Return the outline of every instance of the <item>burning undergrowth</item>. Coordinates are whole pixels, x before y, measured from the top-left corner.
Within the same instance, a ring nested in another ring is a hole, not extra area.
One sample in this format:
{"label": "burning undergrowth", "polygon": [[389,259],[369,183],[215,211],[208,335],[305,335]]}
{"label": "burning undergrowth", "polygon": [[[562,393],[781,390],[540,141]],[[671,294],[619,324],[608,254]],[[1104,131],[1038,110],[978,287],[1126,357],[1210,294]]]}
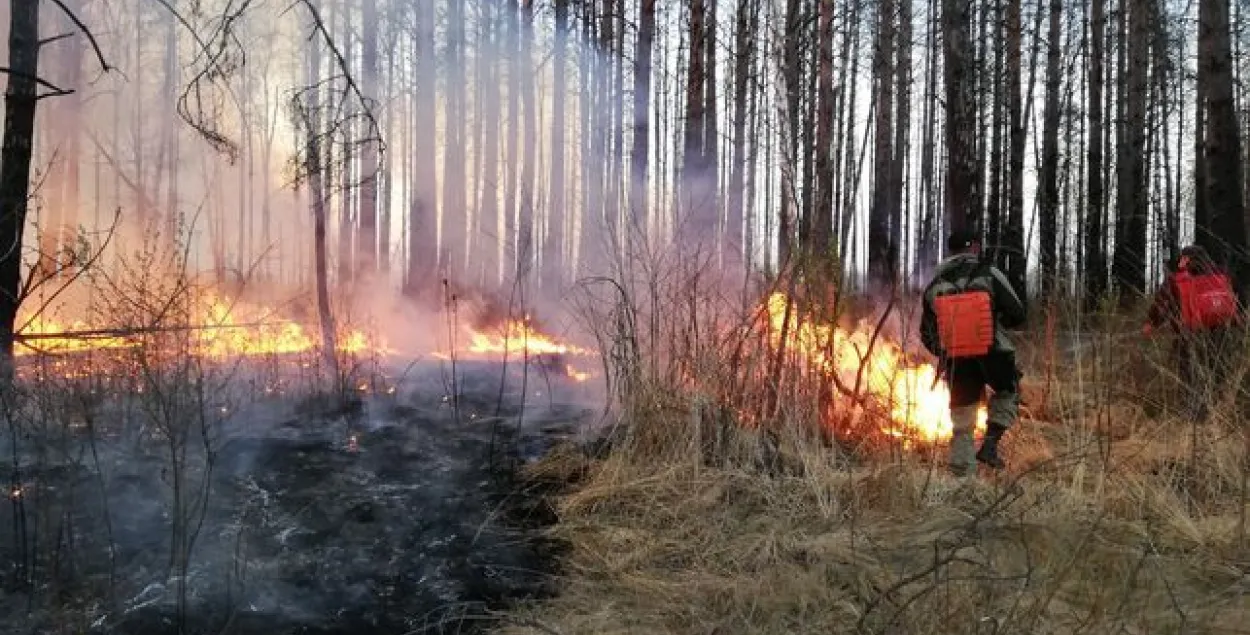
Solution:
{"label": "burning undergrowth", "polygon": [[454,311],[400,313],[384,324],[337,322],[334,355],[327,355],[316,313],[304,302],[262,302],[207,286],[176,281],[103,296],[68,320],[51,310],[22,319],[16,389],[3,394],[0,478],[7,478],[8,504],[0,504],[0,527],[12,527],[9,540],[0,540],[0,611],[31,631],[67,629],[95,633],[407,633],[419,628],[463,632],[486,625],[483,615],[518,598],[546,595],[557,545],[543,539],[538,528],[552,521],[541,493],[517,479],[514,469],[562,439],[577,435],[602,402],[594,378],[596,351],[556,336],[523,311],[464,321]]}
{"label": "burning undergrowth", "polygon": [[[791,370],[800,378],[810,378],[825,391],[820,398],[824,420],[838,432],[853,433],[865,414],[887,421],[879,427],[884,434],[909,442],[929,443],[950,440],[949,390],[939,376],[938,368],[903,347],[899,340],[883,330],[892,305],[887,307],[875,323],[866,319],[847,325],[805,309],[793,299],[782,293],[771,293],[760,306],[755,328],[756,336],[766,340],[768,354],[775,356],[774,368]],[[981,427],[985,422],[986,412],[982,407],[979,418]]]}

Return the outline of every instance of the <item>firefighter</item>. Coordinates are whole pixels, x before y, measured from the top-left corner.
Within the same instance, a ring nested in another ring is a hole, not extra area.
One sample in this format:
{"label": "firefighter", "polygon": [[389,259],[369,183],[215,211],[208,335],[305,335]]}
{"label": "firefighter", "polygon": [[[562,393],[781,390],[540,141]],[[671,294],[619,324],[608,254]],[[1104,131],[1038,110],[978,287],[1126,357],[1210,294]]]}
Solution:
{"label": "firefighter", "polygon": [[1205,249],[1197,245],[1188,245],[1181,250],[1175,270],[1169,273],[1154,295],[1142,332],[1148,337],[1161,327],[1166,327],[1175,333],[1173,353],[1182,382],[1188,389],[1188,415],[1199,421],[1205,420],[1209,413],[1205,392],[1219,375],[1215,370],[1220,358],[1220,352],[1227,347],[1232,330],[1243,321],[1232,279],[1228,272],[1214,263]]}
{"label": "firefighter", "polygon": [[[949,460],[951,472],[957,476],[968,476],[975,472],[977,461],[1000,470],[1006,466],[997,449],[1001,439],[1018,415],[1020,371],[1016,363],[1015,350],[1004,330],[1022,327],[1026,319],[1026,307],[1004,274],[981,255],[979,236],[972,232],[956,231],[949,236],[947,245],[950,255],[939,264],[933,278],[924,291],[922,320],[920,328],[922,343],[937,358],[949,386],[952,429]],[[987,431],[981,446],[974,454],[974,435],[979,407],[984,398],[986,385],[993,391],[989,401]]]}

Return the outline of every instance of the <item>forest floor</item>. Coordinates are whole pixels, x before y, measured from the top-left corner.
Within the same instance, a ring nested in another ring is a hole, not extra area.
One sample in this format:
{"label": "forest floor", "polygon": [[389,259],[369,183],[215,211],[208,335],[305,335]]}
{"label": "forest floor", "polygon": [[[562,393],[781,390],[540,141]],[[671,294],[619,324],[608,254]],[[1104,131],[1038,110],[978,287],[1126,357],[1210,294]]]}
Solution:
{"label": "forest floor", "polygon": [[556,440],[575,437],[591,413],[573,397],[577,388],[530,380],[531,397],[523,411],[514,381],[501,391],[501,365],[461,363],[460,400],[453,409],[443,367],[435,362],[409,371],[395,395],[371,395],[342,407],[338,398],[276,397],[255,403],[212,431],[214,456],[205,499],[199,497],[204,474],[193,440],[184,477],[197,538],[186,571],[186,598],[179,602],[180,567],[171,565],[171,475],[166,445],[152,429],[133,439],[109,434],[109,419],[142,420],[142,412],[115,412],[97,422],[99,461],[93,461],[80,427],[67,453],[24,453],[15,471],[7,432],[0,441],[0,474],[19,474],[23,494],[0,505],[0,633],[79,633],[141,635],[191,633],[249,635],[478,632],[491,624],[490,614],[514,599],[548,595],[559,546],[538,529],[554,521],[544,491],[515,479],[517,467],[545,453]]}
{"label": "forest floor", "polygon": [[1199,426],[1180,416],[1179,393],[1168,381],[1167,346],[1109,337],[1080,345],[1049,346],[1055,357],[1021,349],[1025,378],[1023,417],[1004,441],[1008,470],[965,481],[944,475],[942,443],[928,458],[922,448],[852,457],[793,435],[765,436],[735,427],[723,431],[719,452],[709,452],[692,409],[629,419],[611,452],[594,457],[569,446],[529,468],[531,479],[576,481],[572,491],[559,497],[552,536],[570,544],[556,598],[533,602],[514,612],[503,632],[515,634],[944,633],[1245,633],[1250,615],[1250,543],[1245,515],[1247,502],[1244,367],[1231,372],[1234,389],[1212,396],[1213,420]]}

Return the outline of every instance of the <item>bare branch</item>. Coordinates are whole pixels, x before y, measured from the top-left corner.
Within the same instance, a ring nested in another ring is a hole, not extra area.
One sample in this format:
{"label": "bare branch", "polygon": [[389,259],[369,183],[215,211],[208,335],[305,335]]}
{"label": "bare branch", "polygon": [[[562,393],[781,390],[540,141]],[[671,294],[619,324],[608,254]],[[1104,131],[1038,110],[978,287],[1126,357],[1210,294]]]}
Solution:
{"label": "bare branch", "polygon": [[324,41],[334,55],[336,62],[342,71],[345,80],[353,93],[364,107],[364,114],[373,130],[374,138],[378,140],[378,150],[380,155],[385,152],[385,143],[382,138],[381,127],[373,114],[372,101],[365,96],[350,72],[350,66],[335,43],[333,38],[326,28],[317,8],[311,0],[297,0],[304,5],[311,15],[314,25],[314,31],[321,33]]}
{"label": "bare branch", "polygon": [[38,46],[42,47],[73,36],[73,33],[63,33],[58,35],[43,39],[38,42]]}
{"label": "bare branch", "polygon": [[7,67],[0,67],[0,73],[14,76],[29,80],[34,82],[41,86],[60,94],[72,94],[72,90],[63,89],[37,76],[30,75]]}
{"label": "bare branch", "polygon": [[72,10],[67,7],[62,0],[52,0],[78,29],[82,33],[86,36],[91,45],[103,72],[108,73],[112,68],[107,62],[99,45],[94,35],[91,31]]}

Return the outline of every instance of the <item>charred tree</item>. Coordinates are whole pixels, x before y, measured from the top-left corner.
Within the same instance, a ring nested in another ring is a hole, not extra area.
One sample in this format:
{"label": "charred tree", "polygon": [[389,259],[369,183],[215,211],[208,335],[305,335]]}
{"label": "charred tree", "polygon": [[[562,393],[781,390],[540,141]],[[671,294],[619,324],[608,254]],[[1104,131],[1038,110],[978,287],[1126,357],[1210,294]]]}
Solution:
{"label": "charred tree", "polygon": [[16,316],[20,301],[23,234],[28,207],[32,150],[37,99],[37,86],[39,43],[39,9],[41,1],[11,3],[9,42],[9,51],[3,139],[0,149],[0,246],[0,298],[0,379],[10,376],[13,353]]}
{"label": "charred tree", "polygon": [[904,218],[909,215],[909,196],[905,186],[910,148],[909,140],[911,111],[912,19],[911,0],[897,0],[898,6],[896,45],[895,44],[896,62],[894,67],[895,91],[895,102],[893,154],[891,165],[890,198],[893,202],[890,211],[891,232],[888,265],[889,276],[885,281],[891,284],[898,284],[902,252],[910,239],[904,232]]}
{"label": "charred tree", "polygon": [[719,164],[719,109],[717,99],[719,93],[717,67],[717,51],[719,44],[717,38],[718,0],[703,0],[706,4],[704,61],[705,84],[703,91],[704,99],[701,168],[704,183],[700,186],[706,193],[703,214],[711,232],[710,236],[719,250],[723,243],[723,227],[721,223]]}
{"label": "charred tree", "polygon": [[976,97],[973,91],[974,72],[971,33],[971,0],[943,0],[944,61],[945,65],[945,135],[947,140],[948,160],[944,202],[947,221],[950,230],[963,230],[978,226],[979,212],[974,201],[980,176],[977,170],[976,137]]}
{"label": "charred tree", "polygon": [[1200,6],[1199,48],[1200,66],[1205,69],[1206,87],[1206,127],[1203,146],[1205,174],[1198,187],[1204,189],[1208,208],[1204,225],[1197,229],[1198,243],[1205,246],[1216,261],[1227,266],[1236,277],[1240,294],[1244,299],[1250,273],[1247,269],[1245,207],[1243,196],[1243,163],[1235,97],[1229,12],[1230,0],[1202,0]]}
{"label": "charred tree", "polygon": [[1105,170],[1103,149],[1105,140],[1104,87],[1104,71],[1106,67],[1105,43],[1107,34],[1105,0],[1090,0],[1090,5],[1088,98],[1088,110],[1089,130],[1086,151],[1087,170],[1086,197],[1086,208],[1084,212],[1084,284],[1086,308],[1091,310],[1095,309],[1107,290],[1107,260],[1103,239],[1106,199],[1103,175]]}
{"label": "charred tree", "polygon": [[833,257],[832,222],[834,175],[832,164],[833,138],[833,68],[834,0],[820,0],[818,16],[818,39],[819,61],[816,71],[818,78],[818,92],[816,96],[815,165],[815,203],[809,228],[809,236],[812,262],[822,274],[832,274]]}
{"label": "charred tree", "polygon": [[786,0],[782,79],[784,84],[786,121],[783,133],[782,190],[779,224],[778,258],[781,263],[789,263],[797,237],[797,220],[802,212],[799,202],[800,180],[798,176],[800,157],[800,146],[799,139],[802,117],[802,94],[801,27],[804,17],[800,0]]}
{"label": "charred tree", "polygon": [[732,132],[732,158],[728,183],[724,254],[734,262],[746,262],[743,251],[745,220],[744,216],[746,171],[750,160],[747,153],[747,132],[749,100],[753,94],[751,87],[753,82],[752,71],[756,53],[756,34],[759,22],[759,0],[739,0],[735,15]]}
{"label": "charred tree", "polygon": [[1062,21],[1063,0],[1049,0],[1049,20],[1048,25],[1041,158],[1038,189],[1038,215],[1040,230],[1040,262],[1041,292],[1044,298],[1053,294],[1058,263],[1057,248],[1059,205],[1059,143],[1060,113]]}
{"label": "charred tree", "polygon": [[626,223],[627,245],[627,259],[636,256],[635,240],[647,237],[648,219],[649,162],[651,149],[651,95],[653,50],[656,31],[656,0],[641,0],[634,66],[633,109],[634,130],[630,156],[631,184],[630,222]]}
{"label": "charred tree", "polygon": [[937,135],[936,131],[938,64],[936,41],[939,22],[938,0],[929,0],[929,18],[924,49],[927,53],[924,90],[922,151],[920,168],[921,188],[920,233],[918,237],[916,260],[918,277],[933,264],[939,252],[938,232],[941,209],[937,194],[938,186],[935,180]]}
{"label": "charred tree", "polygon": [[1007,94],[1007,122],[1009,126],[1007,176],[1007,207],[1006,222],[1002,232],[1004,244],[1000,248],[1001,260],[1004,272],[1023,300],[1027,295],[1026,273],[1027,267],[1024,239],[1024,199],[1023,186],[1026,133],[1022,101],[1023,84],[1022,79],[1022,31],[1021,0],[1008,0],[1006,20],[1006,31],[1007,37],[1005,90]]}
{"label": "charred tree", "polygon": [[894,267],[892,261],[894,231],[891,222],[897,202],[894,197],[893,97],[895,67],[896,0],[881,0],[877,3],[876,22],[876,39],[873,58],[873,85],[874,149],[872,206],[869,219],[868,260],[870,279],[876,284],[890,286],[894,278]]}
{"label": "charred tree", "polygon": [[678,221],[677,243],[683,248],[697,251],[715,244],[716,219],[714,171],[716,167],[709,154],[708,119],[712,115],[708,110],[708,90],[709,77],[707,65],[709,55],[708,0],[691,0],[689,4],[690,17],[688,70],[686,92],[682,177],[685,192],[683,209]]}

